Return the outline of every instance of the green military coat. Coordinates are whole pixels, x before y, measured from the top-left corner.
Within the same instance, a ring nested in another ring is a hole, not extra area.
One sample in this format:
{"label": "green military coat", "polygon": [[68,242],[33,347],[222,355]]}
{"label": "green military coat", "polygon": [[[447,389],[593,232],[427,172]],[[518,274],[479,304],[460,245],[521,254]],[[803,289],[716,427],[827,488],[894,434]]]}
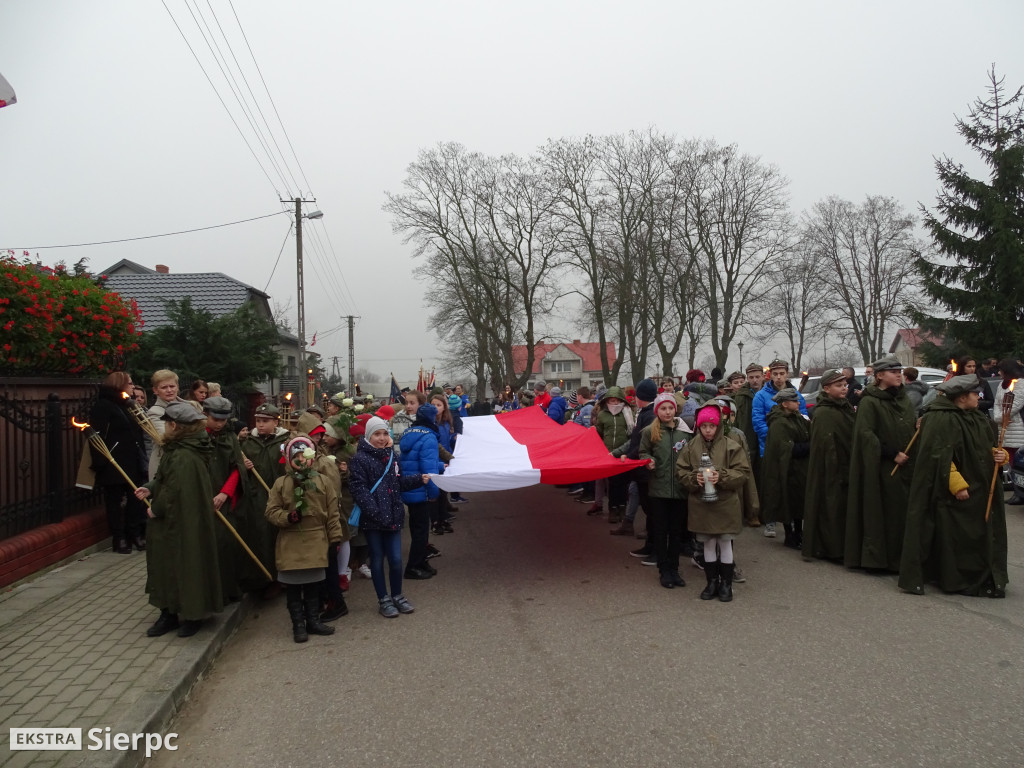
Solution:
{"label": "green military coat", "polygon": [[802,519],[808,471],[808,451],[810,439],[810,422],[798,411],[787,411],[777,404],[767,415],[768,430],[761,465],[762,478],[761,487],[761,509],[765,522],[780,522],[787,524]]}
{"label": "green military coat", "polygon": [[212,501],[213,495],[208,466],[213,450],[209,436],[204,431],[163,443],[163,454],[155,477],[144,486],[151,491],[154,517],[147,522],[147,591],[151,605],[176,614],[183,620],[198,620],[223,609],[223,596],[219,574],[215,527],[222,524],[216,519]]}
{"label": "green military coat", "polygon": [[[742,531],[742,490],[751,472],[747,453],[738,441],[727,437],[721,428],[709,445],[698,433],[679,453],[676,465],[677,477],[688,493],[688,528],[693,533],[712,535],[730,534],[737,535]],[[703,484],[697,482],[696,475],[703,453],[708,453],[710,460],[719,473],[719,483],[715,486],[719,501],[709,503],[702,501]]]}
{"label": "green military coat", "polygon": [[[277,531],[275,527],[268,523],[265,517],[269,493],[253,475],[248,494],[244,497],[240,534],[269,572],[273,573],[275,566],[275,546]],[[274,481],[285,474],[285,466],[282,462],[282,445],[292,436],[288,430],[278,427],[274,435],[264,436],[258,435],[254,429],[250,431],[249,437],[241,443],[242,453],[254,463],[254,467],[268,487],[273,487]],[[259,588],[267,583],[265,575],[247,558],[241,569],[240,581],[246,589]]]}
{"label": "green military coat", "polygon": [[[993,422],[980,410],[962,410],[941,394],[926,410],[916,448],[916,463],[911,488],[898,586],[909,592],[921,595],[925,582],[936,582],[942,590],[970,595],[1001,596],[1008,581],[1007,554],[1007,532],[1001,473],[996,473],[996,485],[988,521],[985,516],[990,485],[995,467],[992,450],[996,443]],[[951,462],[968,483],[968,499],[959,502],[949,490]]]}
{"label": "green military coat", "polygon": [[279,529],[276,544],[276,566],[278,571],[324,568],[328,565],[328,549],[330,544],[340,543],[342,535],[338,510],[338,496],[333,485],[319,473],[312,477],[315,488],[306,491],[304,497],[306,504],[298,523],[290,523],[288,519],[289,512],[295,508],[294,494],[296,483],[292,475],[286,475],[278,479],[272,487],[265,516],[268,521]]}
{"label": "green military coat", "polygon": [[915,431],[917,415],[902,386],[883,390],[875,384],[865,389],[859,402],[853,435],[848,496],[844,563],[848,567],[861,567],[895,572],[899,570],[905,527],[908,493],[914,469],[914,451],[910,453],[911,459],[893,475],[895,453],[905,450]]}
{"label": "green military coat", "polygon": [[[234,495],[220,509],[221,513],[236,530],[244,529],[244,506],[249,484],[241,448],[236,434],[225,428],[218,433],[209,433],[214,448],[209,466],[213,496],[217,495],[235,470],[239,471],[238,486]],[[237,600],[242,596],[242,589],[239,584],[240,573],[248,556],[224,524],[219,523],[216,528],[219,570],[225,602]]]}
{"label": "green military coat", "polygon": [[845,552],[846,515],[851,451],[856,411],[847,399],[835,400],[822,393],[813,409],[810,427],[810,451],[804,509],[803,542],[803,555],[807,557],[841,560]]}

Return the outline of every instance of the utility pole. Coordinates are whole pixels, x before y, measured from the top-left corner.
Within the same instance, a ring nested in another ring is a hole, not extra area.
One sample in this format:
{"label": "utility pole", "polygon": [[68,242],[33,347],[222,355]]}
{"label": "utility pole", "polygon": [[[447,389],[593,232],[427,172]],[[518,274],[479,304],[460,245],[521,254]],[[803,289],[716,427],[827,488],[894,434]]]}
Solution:
{"label": "utility pole", "polygon": [[305,329],[303,265],[302,234],[302,218],[318,219],[323,217],[322,211],[314,211],[309,214],[303,215],[301,211],[302,203],[316,203],[315,199],[306,200],[297,197],[289,201],[281,200],[281,202],[295,202],[296,256],[297,288],[297,331],[299,351],[299,360],[298,385],[296,394],[298,410],[304,410],[308,406],[305,380],[307,369]]}
{"label": "utility pole", "polygon": [[355,391],[355,367],[354,344],[354,323],[355,317],[351,315],[347,316],[348,326],[348,392],[353,395]]}

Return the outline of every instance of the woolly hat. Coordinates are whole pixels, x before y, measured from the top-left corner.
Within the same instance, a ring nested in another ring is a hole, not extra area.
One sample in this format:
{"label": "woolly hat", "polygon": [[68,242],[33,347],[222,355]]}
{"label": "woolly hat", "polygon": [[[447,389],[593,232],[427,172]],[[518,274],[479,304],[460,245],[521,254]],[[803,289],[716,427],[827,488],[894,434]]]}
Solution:
{"label": "woolly hat", "polygon": [[377,416],[373,416],[365,422],[365,435],[367,439],[376,432],[380,430],[388,431],[388,425],[385,420]]}
{"label": "woolly hat", "polygon": [[721,414],[719,406],[710,404],[703,407],[697,411],[695,425],[698,429],[703,423],[711,423],[715,425],[719,425],[721,420]]}
{"label": "woolly hat", "polygon": [[553,386],[550,391],[551,396],[554,397],[561,396],[562,392],[561,388],[558,386]]}
{"label": "woolly hat", "polygon": [[533,386],[533,391],[543,391],[546,387],[546,381],[542,379],[538,379]]}
{"label": "woolly hat", "polygon": [[574,408],[578,407],[578,394],[577,390],[572,390],[566,397],[567,402],[570,407]]}
{"label": "woolly hat", "polygon": [[289,439],[285,444],[283,448],[283,452],[287,462],[290,466],[291,461],[297,454],[302,453],[307,450],[315,451],[315,446],[309,438],[303,435]]}
{"label": "woolly hat", "polygon": [[455,410],[459,410],[462,406],[462,400],[460,396],[454,393],[449,395],[447,399],[448,403],[450,409]]}
{"label": "woolly hat", "polygon": [[650,378],[646,378],[635,385],[635,391],[637,399],[647,402],[653,402],[656,398],[658,394],[658,388],[656,383]]}
{"label": "woolly hat", "polygon": [[661,404],[666,402],[671,403],[674,405],[678,414],[679,407],[677,402],[673,393],[666,392],[657,395],[653,402],[653,406],[656,413]]}

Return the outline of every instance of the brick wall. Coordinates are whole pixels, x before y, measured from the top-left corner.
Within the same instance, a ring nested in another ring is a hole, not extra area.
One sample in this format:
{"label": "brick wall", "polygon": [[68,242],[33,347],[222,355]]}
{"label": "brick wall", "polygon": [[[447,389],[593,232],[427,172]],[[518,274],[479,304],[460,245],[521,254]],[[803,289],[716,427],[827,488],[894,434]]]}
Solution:
{"label": "brick wall", "polygon": [[40,570],[71,557],[108,537],[109,533],[104,507],[100,507],[67,517],[63,522],[39,527],[0,541],[0,587],[5,587],[27,577]]}

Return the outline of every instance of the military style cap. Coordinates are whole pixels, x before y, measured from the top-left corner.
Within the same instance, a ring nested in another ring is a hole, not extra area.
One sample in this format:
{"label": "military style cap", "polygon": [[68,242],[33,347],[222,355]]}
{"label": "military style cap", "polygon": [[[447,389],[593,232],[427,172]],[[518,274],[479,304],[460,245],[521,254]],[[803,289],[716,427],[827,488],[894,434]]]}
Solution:
{"label": "military style cap", "polygon": [[226,398],[219,396],[216,396],[205,399],[202,404],[204,409],[212,417],[216,419],[228,419],[232,414],[232,403]]}
{"label": "military style cap", "polygon": [[717,382],[717,387],[720,389],[727,389],[730,385],[731,379],[722,379]]}
{"label": "military style cap", "polygon": [[983,385],[976,374],[954,376],[947,380],[936,385],[936,389],[951,399],[955,398],[966,393],[978,390]]}
{"label": "military style cap", "polygon": [[796,390],[791,387],[785,387],[773,396],[773,401],[780,403],[788,401],[799,401],[799,396]]}
{"label": "military style cap", "polygon": [[763,372],[763,368],[760,364],[755,362],[750,362],[752,363],[748,364],[745,370],[747,373],[754,372]]}
{"label": "military style cap", "polygon": [[730,373],[727,380],[729,383],[736,379],[741,378],[745,378],[745,374],[740,371],[735,371]]}
{"label": "military style cap", "polygon": [[827,370],[821,377],[820,384],[823,387],[841,380],[845,382],[846,378],[841,370],[837,369]]}
{"label": "military style cap", "polygon": [[903,365],[895,355],[888,355],[872,363],[870,363],[876,374],[877,372],[890,370],[903,370]]}
{"label": "military style cap", "polygon": [[787,361],[780,359],[774,359],[768,366],[769,370],[779,368],[783,368],[789,371],[789,364]]}
{"label": "military style cap", "polygon": [[280,410],[272,404],[268,403],[264,403],[256,408],[255,413],[257,417],[262,416],[276,419],[280,417]]}
{"label": "military style cap", "polygon": [[336,440],[340,440],[340,434],[333,424],[329,422],[325,422],[323,426],[324,426],[325,434],[330,437]]}
{"label": "military style cap", "polygon": [[330,402],[339,407],[339,408],[344,406],[343,402],[346,397],[346,393],[343,391],[336,393],[330,397]]}
{"label": "military style cap", "polygon": [[182,402],[173,402],[165,408],[166,409],[161,419],[186,424],[205,419],[205,416],[190,404]]}

